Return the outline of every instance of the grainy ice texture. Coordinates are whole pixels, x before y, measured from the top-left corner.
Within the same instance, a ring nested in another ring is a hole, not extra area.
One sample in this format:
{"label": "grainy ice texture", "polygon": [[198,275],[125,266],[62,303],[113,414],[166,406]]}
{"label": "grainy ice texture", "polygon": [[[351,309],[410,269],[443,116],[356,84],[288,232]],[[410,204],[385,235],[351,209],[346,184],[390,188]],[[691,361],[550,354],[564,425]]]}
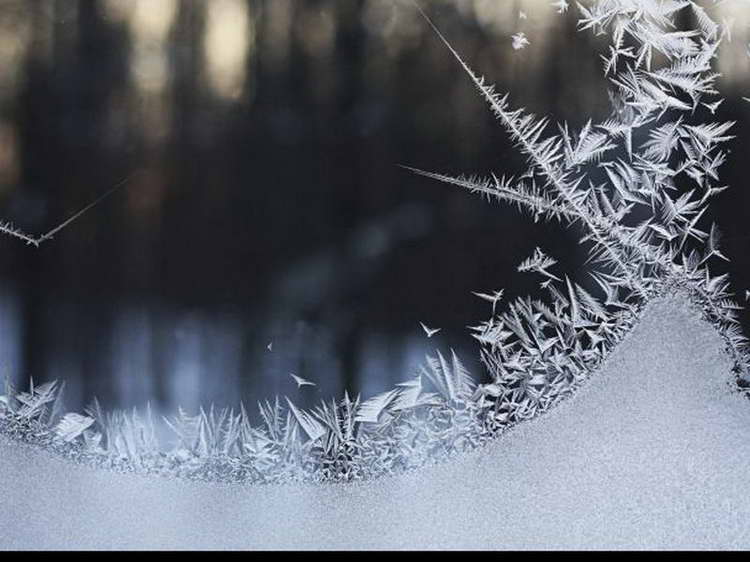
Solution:
{"label": "grainy ice texture", "polygon": [[576,396],[535,421],[524,423],[481,451],[409,474],[355,485],[240,487],[125,475],[73,465],[39,450],[0,440],[0,541],[7,548],[750,548],[750,401],[731,391],[730,365],[716,331],[680,300],[666,299],[650,304],[639,325]]}

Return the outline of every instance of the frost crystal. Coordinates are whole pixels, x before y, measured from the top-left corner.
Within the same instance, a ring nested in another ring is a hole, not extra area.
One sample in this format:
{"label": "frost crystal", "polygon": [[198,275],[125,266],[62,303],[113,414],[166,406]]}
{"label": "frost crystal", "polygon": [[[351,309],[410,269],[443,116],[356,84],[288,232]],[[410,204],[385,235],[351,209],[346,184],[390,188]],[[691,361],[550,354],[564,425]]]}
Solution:
{"label": "frost crystal", "polygon": [[512,46],[514,50],[519,50],[525,48],[530,43],[526,36],[524,32],[518,32],[512,36]]}

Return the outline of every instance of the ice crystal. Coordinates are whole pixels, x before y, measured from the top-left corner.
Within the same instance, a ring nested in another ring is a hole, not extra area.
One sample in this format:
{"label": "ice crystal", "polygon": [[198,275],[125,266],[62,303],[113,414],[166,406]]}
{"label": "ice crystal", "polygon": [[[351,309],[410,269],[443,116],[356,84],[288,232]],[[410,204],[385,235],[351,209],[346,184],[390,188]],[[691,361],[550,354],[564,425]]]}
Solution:
{"label": "ice crystal", "polygon": [[511,37],[512,41],[512,46],[514,50],[519,50],[525,48],[530,43],[524,32],[518,32]]}
{"label": "ice crystal", "polygon": [[567,0],[556,0],[556,1],[551,4],[551,5],[557,9],[557,12],[561,14],[566,13],[569,7]]}

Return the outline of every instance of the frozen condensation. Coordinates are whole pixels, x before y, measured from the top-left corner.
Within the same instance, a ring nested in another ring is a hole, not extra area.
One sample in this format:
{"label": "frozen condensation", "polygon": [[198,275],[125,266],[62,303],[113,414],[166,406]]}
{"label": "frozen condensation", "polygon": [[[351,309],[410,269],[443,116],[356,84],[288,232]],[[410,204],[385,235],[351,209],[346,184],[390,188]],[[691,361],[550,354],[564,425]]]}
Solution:
{"label": "frozen condensation", "polygon": [[737,391],[722,338],[692,307],[675,297],[655,300],[644,310],[641,322],[576,395],[536,419],[520,424],[479,451],[410,473],[353,484],[239,486],[124,474],[77,465],[45,451],[0,437],[0,478],[4,508],[0,512],[0,543],[5,548],[308,548],[312,549],[407,548],[750,548],[750,496],[746,493],[750,451],[750,402]]}

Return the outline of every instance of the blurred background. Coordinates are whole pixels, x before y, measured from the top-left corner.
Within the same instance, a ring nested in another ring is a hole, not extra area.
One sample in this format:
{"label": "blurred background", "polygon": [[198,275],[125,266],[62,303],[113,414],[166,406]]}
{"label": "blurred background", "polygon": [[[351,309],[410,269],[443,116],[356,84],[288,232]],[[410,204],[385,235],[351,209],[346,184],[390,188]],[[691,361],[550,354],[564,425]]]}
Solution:
{"label": "blurred background", "polygon": [[[304,406],[348,391],[370,396],[408,378],[429,351],[455,349],[475,374],[481,373],[477,348],[465,327],[487,318],[489,307],[470,293],[505,288],[508,298],[534,291],[540,279],[514,271],[538,244],[562,264],[559,270],[586,285],[585,248],[578,247],[575,234],[555,224],[536,224],[525,215],[408,173],[399,164],[443,172],[518,173],[525,165],[455,62],[408,1],[393,0],[0,0],[0,217],[32,233],[43,233],[127,176],[129,184],[37,250],[9,237],[0,237],[0,374],[16,381],[65,379],[68,406],[78,409],[96,395],[106,407],[137,407],[148,401],[161,413],[215,402],[230,405],[285,394]],[[608,115],[609,107],[599,54],[607,43],[589,33],[577,33],[575,8],[561,15],[549,0],[436,0],[422,3],[467,62],[530,110],[576,126]],[[712,7],[714,18],[732,27],[732,38],[720,53],[721,89],[728,99],[718,110],[721,118],[739,121],[724,179],[733,187],[718,198],[713,211],[725,234],[724,246],[737,291],[750,287],[750,196],[743,183],[750,143],[750,78],[750,12],[741,0]],[[520,50],[512,49],[511,35],[524,31],[531,44]],[[290,372],[315,381],[319,386],[297,389]],[[443,330],[428,340],[418,322]]]}

